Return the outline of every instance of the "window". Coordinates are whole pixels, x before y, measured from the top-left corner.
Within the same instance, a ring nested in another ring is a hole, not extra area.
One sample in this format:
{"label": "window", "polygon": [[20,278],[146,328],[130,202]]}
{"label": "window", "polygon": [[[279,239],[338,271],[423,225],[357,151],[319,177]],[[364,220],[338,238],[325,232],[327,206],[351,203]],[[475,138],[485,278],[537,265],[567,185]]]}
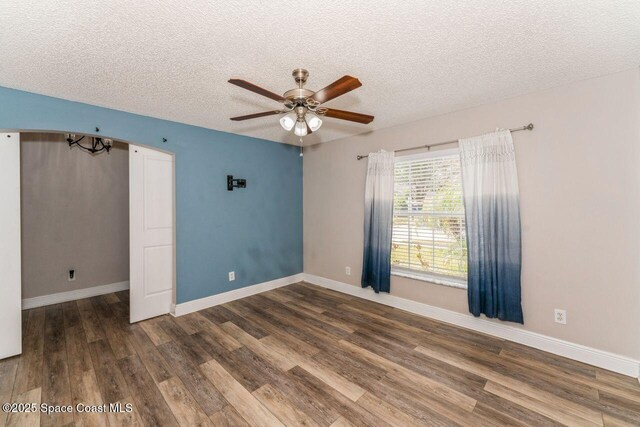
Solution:
{"label": "window", "polygon": [[467,271],[467,251],[460,162],[458,150],[447,150],[438,152],[396,158],[395,166],[394,211],[391,259],[393,274],[421,279],[453,286],[466,287]]}

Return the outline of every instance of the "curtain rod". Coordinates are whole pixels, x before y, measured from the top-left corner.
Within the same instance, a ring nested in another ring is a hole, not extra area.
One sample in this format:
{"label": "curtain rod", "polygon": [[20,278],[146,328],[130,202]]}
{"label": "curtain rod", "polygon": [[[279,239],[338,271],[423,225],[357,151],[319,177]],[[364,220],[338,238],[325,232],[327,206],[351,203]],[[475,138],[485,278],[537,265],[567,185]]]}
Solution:
{"label": "curtain rod", "polygon": [[[449,144],[456,143],[459,141],[457,140],[451,140],[432,144],[428,144],[414,147],[406,148],[402,149],[394,150],[394,152],[400,152],[425,148],[429,150],[432,147]],[[531,122],[530,124],[517,128],[508,129],[510,132],[514,132],[526,130],[533,130],[534,126]],[[358,155],[356,160],[360,160],[364,158],[368,157],[368,155]]]}

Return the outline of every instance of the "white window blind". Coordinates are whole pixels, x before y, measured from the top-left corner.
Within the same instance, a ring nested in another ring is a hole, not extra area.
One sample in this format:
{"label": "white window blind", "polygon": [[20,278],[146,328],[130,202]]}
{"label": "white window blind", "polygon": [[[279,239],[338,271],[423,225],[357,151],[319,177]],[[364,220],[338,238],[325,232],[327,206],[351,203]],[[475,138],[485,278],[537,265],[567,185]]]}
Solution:
{"label": "white window blind", "polygon": [[457,151],[443,155],[423,155],[397,159],[395,165],[394,210],[392,244],[392,269],[397,273],[409,273],[444,279],[453,279],[459,282],[466,282],[467,272],[467,251],[459,153]]}

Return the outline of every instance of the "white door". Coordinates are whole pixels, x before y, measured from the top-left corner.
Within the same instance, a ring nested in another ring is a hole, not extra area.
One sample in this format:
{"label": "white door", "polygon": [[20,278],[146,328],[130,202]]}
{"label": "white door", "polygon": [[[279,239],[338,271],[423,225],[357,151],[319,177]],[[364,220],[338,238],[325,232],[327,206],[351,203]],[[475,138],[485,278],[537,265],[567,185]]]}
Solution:
{"label": "white door", "polygon": [[21,264],[20,199],[20,133],[0,133],[0,297],[0,359],[16,355],[22,353],[21,342],[22,331],[21,314]]}
{"label": "white door", "polygon": [[173,156],[151,149],[129,145],[130,171],[130,323],[169,313],[173,299],[174,268],[174,235]]}

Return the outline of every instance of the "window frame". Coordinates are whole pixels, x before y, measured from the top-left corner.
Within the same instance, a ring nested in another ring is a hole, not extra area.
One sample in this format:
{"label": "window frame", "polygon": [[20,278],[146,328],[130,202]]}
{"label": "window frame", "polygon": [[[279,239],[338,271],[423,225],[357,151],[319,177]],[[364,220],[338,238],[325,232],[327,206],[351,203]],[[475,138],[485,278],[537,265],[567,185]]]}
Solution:
{"label": "window frame", "polygon": [[[450,287],[462,289],[467,289],[467,280],[451,276],[405,268],[391,265],[391,275],[401,277],[417,280]],[[452,156],[460,153],[459,147],[458,148],[445,149],[430,151],[420,153],[401,156],[396,156],[394,160],[394,174],[395,172],[395,163],[402,162]],[[395,207],[392,217],[395,217]]]}

